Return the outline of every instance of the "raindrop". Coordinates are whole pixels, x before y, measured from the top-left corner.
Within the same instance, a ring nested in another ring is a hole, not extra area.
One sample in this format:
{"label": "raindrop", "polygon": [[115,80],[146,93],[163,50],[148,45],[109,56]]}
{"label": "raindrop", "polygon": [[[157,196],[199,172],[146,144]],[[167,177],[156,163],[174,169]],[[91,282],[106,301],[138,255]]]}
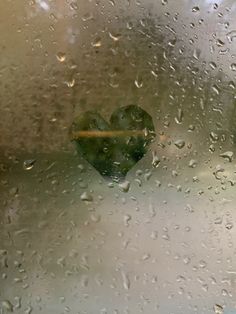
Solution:
{"label": "raindrop", "polygon": [[135,86],[139,89],[142,88],[143,84],[143,82],[141,78],[139,77],[137,77],[134,82]]}
{"label": "raindrop", "polygon": [[91,222],[92,221],[96,223],[100,222],[101,218],[101,216],[99,214],[93,213],[90,215]]}
{"label": "raindrop", "polygon": [[191,260],[188,256],[185,256],[183,259],[183,263],[187,265],[188,264],[192,261]]}
{"label": "raindrop", "polygon": [[210,133],[210,138],[215,142],[219,140],[219,138],[218,134],[217,134],[213,132]]}
{"label": "raindrop", "polygon": [[82,287],[87,287],[89,282],[89,280],[88,276],[84,275],[83,276],[82,274],[80,283]]}
{"label": "raindrop", "polygon": [[78,10],[78,6],[76,2],[71,2],[70,6],[72,10]]}
{"label": "raindrop", "polygon": [[215,224],[222,224],[223,220],[223,218],[221,217],[216,217],[214,221]]}
{"label": "raindrop", "polygon": [[74,87],[75,83],[75,79],[74,78],[70,79],[72,80],[66,81],[66,85],[70,88]]}
{"label": "raindrop", "polygon": [[204,260],[201,260],[199,263],[199,267],[202,268],[206,268],[207,264]]}
{"label": "raindrop", "polygon": [[141,260],[145,261],[149,259],[151,257],[149,253],[145,253],[142,257]]}
{"label": "raindrop", "polygon": [[25,309],[24,313],[27,314],[31,314],[33,310],[34,309],[30,306],[29,306]]}
{"label": "raindrop", "polygon": [[201,54],[201,50],[196,48],[195,50],[194,48],[193,57],[194,59],[199,60],[200,54]]}
{"label": "raindrop", "polygon": [[212,89],[218,96],[220,94],[220,90],[218,86],[217,85],[213,85],[212,88]]}
{"label": "raindrop", "polygon": [[130,222],[132,218],[130,214],[129,216],[128,214],[124,216],[124,224],[127,228],[129,226],[129,222]]}
{"label": "raindrop", "polygon": [[152,231],[151,236],[150,234],[151,239],[156,240],[158,237],[158,232],[156,231]]}
{"label": "raindrop", "polygon": [[191,168],[195,168],[197,165],[197,161],[193,159],[192,158],[189,162],[189,167]]}
{"label": "raindrop", "polygon": [[131,22],[127,22],[126,26],[127,24],[127,29],[131,30],[133,27],[133,23]]}
{"label": "raindrop", "polygon": [[153,155],[152,160],[152,166],[155,168],[159,167],[160,163],[160,158],[158,157],[156,152],[155,151],[151,154]]}
{"label": "raindrop", "polygon": [[94,18],[92,13],[91,12],[87,12],[89,13],[84,14],[82,18],[82,22],[83,20],[84,22],[92,20]]}
{"label": "raindrop", "polygon": [[155,183],[157,187],[160,187],[161,186],[161,182],[159,180],[155,180]]}
{"label": "raindrop", "polygon": [[195,126],[191,124],[190,126],[189,124],[188,130],[189,132],[193,132],[195,130]]}
{"label": "raindrop", "polygon": [[62,63],[63,62],[66,60],[66,54],[62,52],[58,52],[56,55],[57,60]]}
{"label": "raindrop", "polygon": [[19,190],[18,187],[13,187],[9,190],[9,194],[12,196],[17,195]]}
{"label": "raindrop", "polygon": [[209,147],[209,151],[213,153],[215,150],[215,148],[213,144],[212,143]]}
{"label": "raindrop", "polygon": [[220,304],[215,304],[213,308],[214,309],[214,313],[217,314],[223,314],[224,310],[223,311],[223,306],[219,305]]}
{"label": "raindrop", "polygon": [[112,34],[110,31],[109,33],[109,37],[115,42],[119,41],[121,37],[121,34]]}
{"label": "raindrop", "polygon": [[162,5],[164,5],[168,4],[168,0],[163,0],[161,1]]}
{"label": "raindrop", "polygon": [[2,308],[9,312],[13,312],[13,307],[12,303],[8,300],[3,300],[2,303]]}
{"label": "raindrop", "polygon": [[162,239],[166,240],[167,241],[171,240],[170,239],[169,235],[167,233],[162,235]]}
{"label": "raindrop", "polygon": [[21,307],[21,297],[17,296],[13,299],[15,299],[16,303],[14,307],[14,309],[20,309]]}
{"label": "raindrop", "polygon": [[222,47],[226,44],[220,39],[217,39],[216,44],[218,47]]}
{"label": "raindrop", "polygon": [[228,296],[229,294],[227,290],[226,289],[222,289],[221,292],[222,296]]}
{"label": "raindrop", "polygon": [[218,174],[225,171],[224,168],[221,167],[221,165],[217,165],[216,167],[216,171],[213,172],[213,174],[217,180],[221,180],[221,176]]}
{"label": "raindrop", "polygon": [[233,152],[231,151],[227,151],[225,152],[221,154],[220,153],[220,157],[227,159],[229,162],[232,162],[233,158]]}
{"label": "raindrop", "polygon": [[192,13],[193,11],[195,13],[200,11],[200,8],[198,6],[194,6],[192,9]]}
{"label": "raindrop", "polygon": [[130,288],[130,280],[128,274],[126,274],[126,273],[122,271],[121,273],[123,282],[123,286],[125,290],[129,290]]}
{"label": "raindrop", "polygon": [[228,35],[226,35],[229,42],[230,43],[231,43],[235,40],[236,36],[236,30],[233,30],[228,33],[226,34]]}
{"label": "raindrop", "polygon": [[83,201],[92,202],[93,200],[93,199],[92,195],[87,192],[83,192],[80,197],[81,200]]}
{"label": "raindrop", "polygon": [[236,71],[236,63],[232,63],[230,67],[230,68],[232,71]]}
{"label": "raindrop", "polygon": [[183,111],[180,107],[178,110],[177,116],[175,117],[175,121],[177,124],[181,124],[183,122],[183,118],[184,114],[183,116]]}
{"label": "raindrop", "polygon": [[29,160],[25,160],[23,163],[23,169],[26,170],[31,170],[33,168],[36,161],[35,159],[31,159]]}
{"label": "raindrop", "polygon": [[130,187],[130,182],[129,181],[125,181],[119,184],[120,191],[121,190],[123,192],[127,193],[129,191]]}
{"label": "raindrop", "polygon": [[96,39],[91,43],[93,47],[98,48],[102,46],[102,42],[100,37],[96,37],[98,38],[94,38]]}
{"label": "raindrop", "polygon": [[217,66],[215,62],[210,62],[209,64],[212,69],[216,69]]}
{"label": "raindrop", "polygon": [[181,139],[177,140],[174,142],[174,143],[177,148],[182,149],[185,145],[185,141]]}
{"label": "raindrop", "polygon": [[233,223],[229,222],[227,223],[226,223],[225,227],[227,228],[225,229],[231,230],[233,227]]}

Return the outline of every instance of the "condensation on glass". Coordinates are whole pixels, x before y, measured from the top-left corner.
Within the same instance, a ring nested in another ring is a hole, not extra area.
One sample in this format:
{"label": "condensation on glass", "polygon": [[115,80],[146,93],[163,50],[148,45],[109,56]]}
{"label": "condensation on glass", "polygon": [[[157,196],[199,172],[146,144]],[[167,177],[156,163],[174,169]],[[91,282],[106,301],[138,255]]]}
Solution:
{"label": "condensation on glass", "polygon": [[84,1],[41,0],[19,1],[7,0],[0,3],[0,32],[1,36],[0,83],[0,288],[0,313],[105,314],[159,313],[164,314],[201,313],[236,314],[236,239],[235,235],[236,203],[235,189],[236,179],[235,148],[236,142],[235,78],[236,68],[236,3],[232,0],[175,1],[171,0],[94,0]]}

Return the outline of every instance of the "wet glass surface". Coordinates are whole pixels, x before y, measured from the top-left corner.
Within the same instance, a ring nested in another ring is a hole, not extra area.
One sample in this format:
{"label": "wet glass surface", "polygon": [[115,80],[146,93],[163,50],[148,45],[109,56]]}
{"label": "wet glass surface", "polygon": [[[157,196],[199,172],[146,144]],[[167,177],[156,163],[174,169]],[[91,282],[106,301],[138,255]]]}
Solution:
{"label": "wet glass surface", "polygon": [[236,122],[235,112],[236,30],[235,20],[236,6],[233,0],[203,1],[128,1],[81,1],[39,0],[16,3],[10,0],[0,4],[1,19],[0,26],[1,37],[0,84],[1,99],[0,116],[0,313],[47,313],[106,314],[150,313],[172,314],[205,313],[236,314],[235,206],[236,200],[235,132]]}

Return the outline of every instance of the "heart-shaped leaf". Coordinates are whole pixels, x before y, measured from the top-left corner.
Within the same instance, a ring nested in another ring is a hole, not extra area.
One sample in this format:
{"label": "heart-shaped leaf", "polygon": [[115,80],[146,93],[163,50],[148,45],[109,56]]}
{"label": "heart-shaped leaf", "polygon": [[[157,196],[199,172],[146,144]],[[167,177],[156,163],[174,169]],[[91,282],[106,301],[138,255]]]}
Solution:
{"label": "heart-shaped leaf", "polygon": [[76,142],[77,150],[100,174],[118,181],[125,177],[128,171],[146,154],[149,145],[155,137],[155,130],[151,116],[145,111],[139,107],[134,105],[122,107],[113,112],[109,125],[97,112],[89,111],[84,113],[76,118],[72,125],[71,131],[72,139]]}

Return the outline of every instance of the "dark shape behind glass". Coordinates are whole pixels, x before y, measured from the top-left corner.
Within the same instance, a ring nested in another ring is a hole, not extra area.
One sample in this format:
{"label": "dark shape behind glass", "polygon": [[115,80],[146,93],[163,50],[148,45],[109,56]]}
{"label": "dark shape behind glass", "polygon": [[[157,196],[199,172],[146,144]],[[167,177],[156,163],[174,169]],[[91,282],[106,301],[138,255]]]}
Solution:
{"label": "dark shape behind glass", "polygon": [[116,181],[122,180],[130,169],[146,154],[149,145],[155,137],[155,128],[151,116],[145,111],[139,107],[134,105],[122,107],[113,112],[110,119],[110,124],[103,119],[100,114],[94,111],[89,111],[82,114],[75,119],[71,128],[71,133],[72,139],[76,144],[77,150],[102,176],[111,178]]}

